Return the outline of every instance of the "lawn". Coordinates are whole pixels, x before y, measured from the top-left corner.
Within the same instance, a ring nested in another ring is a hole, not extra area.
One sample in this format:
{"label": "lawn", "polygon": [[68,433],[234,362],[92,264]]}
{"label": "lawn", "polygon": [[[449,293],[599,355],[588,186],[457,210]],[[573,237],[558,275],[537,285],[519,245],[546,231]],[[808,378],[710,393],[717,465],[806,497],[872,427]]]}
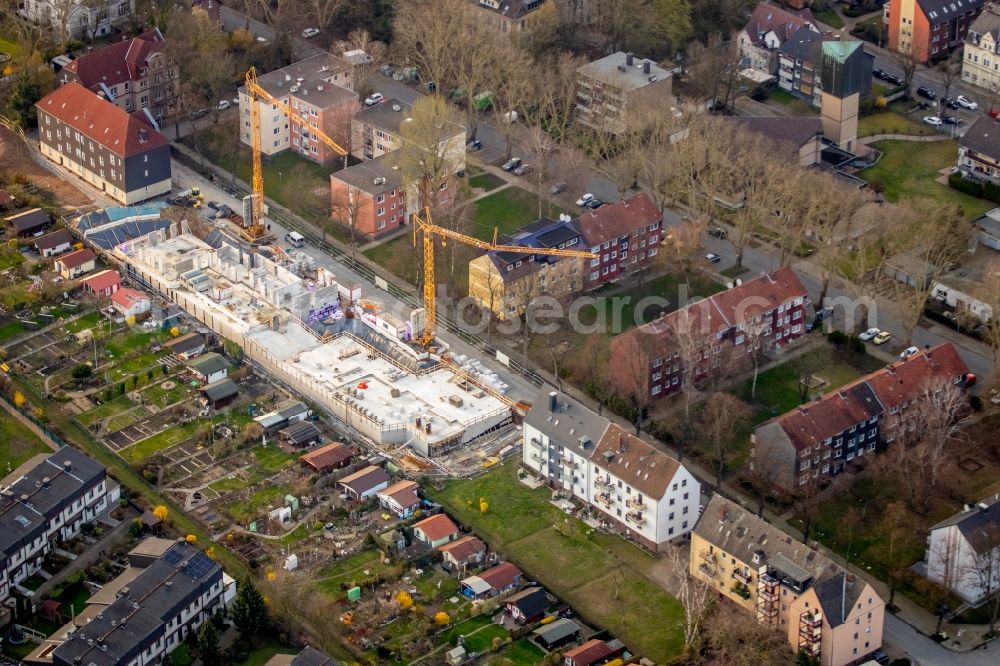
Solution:
{"label": "lawn", "polygon": [[241,490],[250,484],[245,480],[240,478],[223,478],[209,484],[209,488],[217,491],[221,493],[226,493]]}
{"label": "lawn", "polygon": [[839,30],[845,27],[845,23],[839,14],[834,9],[828,9],[814,13],[814,15],[817,20],[829,26],[835,30]]}
{"label": "lawn", "polygon": [[162,388],[162,382],[143,390],[141,395],[144,403],[154,405],[162,409],[168,406],[179,402],[189,396],[194,391],[189,385],[175,381],[172,388],[168,389]]}
{"label": "lawn", "polygon": [[269,472],[276,472],[284,468],[292,465],[301,457],[302,453],[289,453],[276,446],[260,446],[253,449],[253,452],[258,464],[265,470]]}
{"label": "lawn", "polygon": [[284,646],[273,640],[267,640],[265,644],[251,651],[246,661],[242,662],[242,666],[265,666],[270,659],[278,654],[286,654],[291,655],[298,654],[299,650],[295,648]]}
{"label": "lawn", "polygon": [[147,350],[153,342],[162,341],[170,335],[162,331],[142,332],[134,333],[126,329],[103,341],[103,345],[109,357],[119,358]]}
{"label": "lawn", "polygon": [[488,192],[493,190],[503,185],[505,181],[501,178],[490,172],[482,172],[469,178],[469,187],[476,189],[481,189]]}
{"label": "lawn", "polygon": [[[590,325],[596,320],[603,323],[608,332],[616,334],[640,323],[646,323],[656,318],[662,313],[675,311],[683,300],[688,301],[703,298],[723,290],[723,285],[703,276],[699,273],[694,273],[686,283],[681,275],[667,274],[640,284],[598,295],[596,305],[583,307],[580,311],[580,319],[583,324]],[[643,299],[665,299],[666,302],[641,303]],[[641,311],[635,309],[642,303]]]}
{"label": "lawn", "polygon": [[927,143],[899,141],[883,141],[872,145],[884,153],[877,165],[859,172],[858,176],[868,181],[879,180],[885,187],[886,199],[894,202],[903,199],[913,199],[928,198],[942,204],[961,205],[967,217],[976,218],[994,207],[991,202],[961,193],[942,183],[936,182],[941,170],[954,165],[957,153],[956,141],[943,141]]}
{"label": "lawn", "polygon": [[284,496],[289,493],[290,488],[286,486],[275,486],[261,489],[255,492],[246,499],[233,502],[223,508],[224,512],[231,516],[235,522],[245,525],[267,512],[269,506],[275,508],[282,505]]}
{"label": "lawn", "polygon": [[14,58],[20,57],[25,50],[16,42],[0,36],[0,53],[4,53]]}
{"label": "lawn", "polygon": [[453,626],[443,634],[444,642],[450,645],[457,645],[458,637],[464,635],[468,635],[473,632],[488,626],[492,624],[492,620],[486,615],[477,615]]}
{"label": "lawn", "polygon": [[[521,188],[513,186],[475,201],[475,218],[473,228],[469,234],[483,240],[492,241],[495,228],[502,234],[510,234],[525,225],[539,219],[538,200],[537,195]],[[559,214],[567,212],[547,201],[542,210],[542,215],[556,220]]]}
{"label": "lawn", "polygon": [[0,324],[0,342],[12,339],[24,332],[24,329],[20,322],[12,320]]}
{"label": "lawn", "polygon": [[12,470],[39,453],[52,453],[52,448],[44,443],[41,439],[19,421],[4,410],[0,410],[0,459],[4,464],[0,474],[7,475],[7,465]]}
{"label": "lawn", "polygon": [[83,315],[77,319],[67,324],[64,328],[69,334],[75,334],[81,331],[92,328],[104,319],[100,312],[94,311]]}
{"label": "lawn", "polygon": [[770,99],[783,105],[788,105],[793,103],[799,99],[790,93],[780,88],[775,88],[767,92]]}
{"label": "lawn", "polygon": [[469,635],[466,635],[464,639],[464,646],[468,652],[479,652],[490,651],[494,638],[505,640],[509,637],[509,632],[500,625],[490,624]]}
{"label": "lawn", "polygon": [[[859,118],[858,125],[858,137],[865,137],[880,134],[895,134],[929,136],[939,133],[929,126],[898,113],[887,111]],[[915,144],[923,146],[928,144]]]}
{"label": "lawn", "polygon": [[545,656],[543,650],[533,643],[526,637],[513,642],[510,646],[503,654],[504,658],[516,666],[536,666],[541,663]]}
{"label": "lawn", "polygon": [[126,460],[132,463],[139,462],[166,448],[182,442],[197,434],[206,423],[199,421],[195,421],[185,424],[178,424],[120,451],[120,455]]}
{"label": "lawn", "polygon": [[[373,578],[386,568],[381,562],[381,553],[377,550],[372,549],[362,551],[349,557],[338,560],[318,577],[316,582],[319,589],[332,596],[341,597],[344,593],[340,584],[360,584],[369,579]],[[368,574],[363,573],[367,570]]]}
{"label": "lawn", "polygon": [[134,407],[135,403],[126,396],[122,395],[95,408],[77,415],[78,420],[85,425],[89,426],[110,416],[124,412]]}
{"label": "lawn", "polygon": [[[516,479],[517,464],[504,464],[475,479],[449,481],[441,492],[428,489],[431,498],[448,506],[454,515],[490,542],[492,547],[505,554],[529,575],[561,598],[571,603],[584,620],[610,629],[637,653],[663,664],[679,654],[683,641],[678,630],[682,610],[679,603],[664,590],[638,571],[648,571],[646,564],[633,549],[622,548],[628,557],[619,557],[617,548],[609,548],[603,537],[592,535],[582,523],[566,515],[549,502],[550,491],[545,488],[531,489]],[[648,617],[657,617],[660,631],[649,631]],[[485,498],[491,507],[485,514],[479,510],[479,497]]]}

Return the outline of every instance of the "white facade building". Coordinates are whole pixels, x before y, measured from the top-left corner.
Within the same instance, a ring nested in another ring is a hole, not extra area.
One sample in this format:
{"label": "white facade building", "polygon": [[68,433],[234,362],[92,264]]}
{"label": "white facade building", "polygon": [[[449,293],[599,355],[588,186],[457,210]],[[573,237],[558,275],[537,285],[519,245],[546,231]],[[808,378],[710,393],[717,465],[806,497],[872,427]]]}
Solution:
{"label": "white facade building", "polygon": [[89,38],[102,37],[112,33],[113,26],[128,20],[134,9],[134,0],[107,0],[101,3],[87,2],[83,0],[68,1],[46,0],[24,0],[17,11],[20,15],[34,23],[49,26],[59,34],[64,30],[67,36],[75,38]]}
{"label": "white facade building", "polygon": [[925,556],[927,578],[950,590],[967,603],[974,604],[1000,590],[1000,494],[973,506],[932,527],[927,540],[928,547]]}

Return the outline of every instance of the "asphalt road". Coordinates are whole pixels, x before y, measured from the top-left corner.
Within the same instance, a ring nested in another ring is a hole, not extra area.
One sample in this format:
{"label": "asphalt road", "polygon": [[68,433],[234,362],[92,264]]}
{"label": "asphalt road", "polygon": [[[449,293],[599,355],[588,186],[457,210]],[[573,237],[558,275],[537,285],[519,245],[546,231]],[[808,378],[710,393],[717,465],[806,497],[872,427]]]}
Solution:
{"label": "asphalt road", "polygon": [[1000,661],[1000,646],[994,645],[985,649],[978,649],[967,652],[954,652],[943,647],[918,632],[891,613],[885,613],[883,641],[889,648],[890,655],[899,655],[909,658],[914,666],[996,666]]}

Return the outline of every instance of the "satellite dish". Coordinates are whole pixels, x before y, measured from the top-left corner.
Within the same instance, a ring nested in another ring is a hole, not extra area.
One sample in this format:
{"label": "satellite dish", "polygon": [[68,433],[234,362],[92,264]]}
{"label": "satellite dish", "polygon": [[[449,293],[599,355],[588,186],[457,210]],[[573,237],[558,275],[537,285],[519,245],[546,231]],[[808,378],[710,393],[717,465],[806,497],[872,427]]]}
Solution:
{"label": "satellite dish", "polygon": [[727,290],[733,288],[734,284],[732,281],[730,281],[726,283]]}
{"label": "satellite dish", "polygon": [[742,280],[738,278],[735,281],[736,286],[738,286],[742,285]]}

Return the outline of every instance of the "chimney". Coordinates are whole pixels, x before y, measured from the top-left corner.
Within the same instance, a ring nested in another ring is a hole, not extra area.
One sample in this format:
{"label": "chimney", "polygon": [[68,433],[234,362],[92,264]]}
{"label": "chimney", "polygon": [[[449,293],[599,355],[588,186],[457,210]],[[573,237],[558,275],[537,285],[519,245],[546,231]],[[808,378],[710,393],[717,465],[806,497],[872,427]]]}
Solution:
{"label": "chimney", "polygon": [[558,406],[558,402],[557,398],[558,394],[555,390],[549,393],[549,409],[550,413],[556,413]]}
{"label": "chimney", "polygon": [[629,66],[633,66],[634,62],[634,57],[632,52],[628,52],[627,54],[626,52],[626,65]]}
{"label": "chimney", "polygon": [[651,69],[651,61],[648,59],[644,59],[643,64],[643,73],[648,74],[650,73]]}

